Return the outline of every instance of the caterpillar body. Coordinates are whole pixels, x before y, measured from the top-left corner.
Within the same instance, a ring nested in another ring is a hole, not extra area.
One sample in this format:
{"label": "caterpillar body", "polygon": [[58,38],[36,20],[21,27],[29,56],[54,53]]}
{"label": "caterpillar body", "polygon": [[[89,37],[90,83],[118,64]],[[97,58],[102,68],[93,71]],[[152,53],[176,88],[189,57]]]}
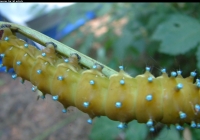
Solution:
{"label": "caterpillar body", "polygon": [[195,83],[193,82],[196,75],[196,72],[191,72],[190,76],[186,78],[181,77],[181,71],[171,72],[170,78],[167,74],[165,69],[161,70],[162,74],[158,77],[153,76],[150,71],[150,67],[146,67],[145,73],[137,76],[134,78],[125,72],[123,66],[119,66],[120,72],[109,77],[105,76],[102,72],[103,67],[97,63],[90,69],[84,69],[79,63],[80,58],[77,54],[73,54],[68,58],[64,59],[56,55],[56,45],[52,43],[46,43],[46,48],[41,51],[37,49],[33,46],[28,44],[24,41],[16,37],[9,28],[5,27],[0,30],[0,55],[3,60],[2,65],[7,67],[7,69],[14,68],[16,74],[12,75],[13,80],[20,76],[22,79],[22,84],[26,80],[30,81],[33,84],[32,91],[41,91],[40,97],[44,98],[46,94],[51,94],[54,101],[59,101],[64,107],[63,111],[64,113],[69,106],[74,106],[91,116],[87,123],[92,123],[92,119],[98,116],[106,116],[112,120],[119,121],[121,122],[118,127],[122,129],[127,127],[128,122],[135,120],[141,123],[146,123],[150,130],[150,131],[154,131],[154,127],[156,123],[160,122],[167,125],[174,124],[178,130],[183,130],[183,124],[185,123],[190,124],[192,128],[200,128],[200,95],[199,91],[200,85],[200,80],[197,79]]}

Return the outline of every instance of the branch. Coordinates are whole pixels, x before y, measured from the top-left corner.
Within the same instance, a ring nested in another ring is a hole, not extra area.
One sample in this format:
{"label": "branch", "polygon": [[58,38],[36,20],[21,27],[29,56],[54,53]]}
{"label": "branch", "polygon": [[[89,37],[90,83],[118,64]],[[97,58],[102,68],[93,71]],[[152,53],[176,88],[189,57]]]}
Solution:
{"label": "branch", "polygon": [[65,56],[69,57],[71,53],[76,53],[81,57],[80,64],[88,68],[92,68],[92,66],[96,63],[102,65],[104,67],[102,71],[103,73],[104,74],[109,77],[110,76],[118,72],[97,61],[75,50],[66,45],[43,34],[35,30],[28,27],[12,23],[6,22],[0,22],[0,26],[3,25],[7,24],[11,25],[11,30],[19,33],[36,42],[44,46],[46,42],[52,42],[56,44],[57,46],[56,51]]}

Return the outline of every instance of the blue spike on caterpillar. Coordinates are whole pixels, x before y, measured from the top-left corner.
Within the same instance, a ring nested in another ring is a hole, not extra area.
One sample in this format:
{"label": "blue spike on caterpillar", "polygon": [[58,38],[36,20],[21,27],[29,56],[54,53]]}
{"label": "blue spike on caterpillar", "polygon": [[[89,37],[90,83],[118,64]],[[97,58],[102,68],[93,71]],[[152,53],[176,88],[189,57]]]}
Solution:
{"label": "blue spike on caterpillar", "polygon": [[183,130],[183,123],[188,123],[194,128],[200,128],[200,100],[199,96],[200,80],[198,80],[193,84],[193,80],[196,75],[195,71],[190,73],[192,74],[187,78],[183,78],[181,75],[181,71],[171,72],[171,76],[169,78],[165,69],[161,69],[162,75],[158,77],[154,77],[150,72],[150,68],[148,66],[145,73],[134,78],[129,75],[124,71],[123,66],[119,66],[120,72],[109,77],[107,77],[101,73],[103,67],[95,63],[91,70],[84,70],[79,64],[79,57],[77,54],[73,54],[68,58],[64,60],[58,57],[55,52],[55,44],[51,43],[46,43],[46,48],[41,51],[19,39],[13,34],[9,28],[4,27],[0,31],[0,55],[3,59],[3,65],[8,67],[8,69],[13,67],[16,73],[12,77],[13,79],[20,77],[24,80],[28,80],[33,84],[32,91],[40,90],[42,92],[41,97],[44,98],[46,94],[51,94],[53,100],[58,101],[64,106],[63,112],[65,113],[67,108],[70,106],[74,106],[86,113],[92,118],[88,120],[88,123],[92,123],[92,119],[97,116],[106,116],[113,120],[121,122],[118,127],[122,129],[127,127],[127,123],[133,120],[136,120],[141,123],[146,123],[150,131],[154,131],[154,126],[158,121],[167,125],[174,124],[178,130]]}

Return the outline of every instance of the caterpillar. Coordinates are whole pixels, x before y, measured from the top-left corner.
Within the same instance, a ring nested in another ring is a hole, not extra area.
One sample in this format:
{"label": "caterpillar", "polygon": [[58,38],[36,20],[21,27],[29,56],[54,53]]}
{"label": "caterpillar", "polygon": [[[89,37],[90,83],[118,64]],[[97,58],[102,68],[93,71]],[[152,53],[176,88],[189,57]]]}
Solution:
{"label": "caterpillar", "polygon": [[106,116],[110,119],[121,123],[116,127],[123,129],[127,127],[127,124],[133,120],[137,120],[140,124],[145,122],[151,132],[155,131],[154,125],[159,122],[167,125],[174,124],[177,130],[184,130],[183,124],[188,124],[193,128],[200,128],[200,100],[199,96],[200,80],[198,79],[194,82],[196,72],[191,72],[190,76],[186,78],[181,77],[181,71],[173,71],[169,77],[165,69],[161,69],[161,75],[157,77],[153,76],[150,71],[150,67],[146,67],[145,73],[134,77],[125,72],[123,66],[119,66],[119,72],[108,77],[101,71],[105,68],[100,64],[95,63],[91,69],[87,69],[80,64],[81,57],[76,53],[72,53],[69,57],[64,59],[59,55],[56,54],[56,49],[57,45],[51,42],[46,43],[46,48],[39,50],[35,48],[35,47],[16,37],[9,26],[2,26],[0,30],[0,56],[3,60],[1,66],[6,66],[7,69],[14,68],[16,74],[12,75],[13,80],[21,76],[23,84],[26,79],[33,84],[32,91],[34,92],[39,91],[39,97],[44,98],[46,94],[52,95],[52,99],[61,103],[64,108],[62,112],[66,113],[68,106],[74,106],[83,112],[88,114],[90,118],[87,122],[91,124],[93,119],[100,116]]}

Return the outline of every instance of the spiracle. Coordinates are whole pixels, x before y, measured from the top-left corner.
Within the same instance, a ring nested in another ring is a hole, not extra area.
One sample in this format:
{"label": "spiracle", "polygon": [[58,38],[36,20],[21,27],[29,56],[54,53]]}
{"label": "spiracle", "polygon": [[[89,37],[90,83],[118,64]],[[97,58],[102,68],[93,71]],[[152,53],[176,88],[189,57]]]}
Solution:
{"label": "spiracle", "polygon": [[22,79],[22,83],[26,80],[30,81],[33,85],[31,90],[35,92],[38,90],[42,92],[39,96],[44,99],[46,94],[52,95],[52,100],[60,102],[64,106],[62,112],[66,114],[68,106],[74,106],[83,112],[87,113],[90,117],[88,123],[92,124],[92,119],[99,116],[106,116],[112,120],[121,122],[118,126],[118,128],[122,129],[126,128],[128,123],[133,120],[136,120],[141,123],[146,123],[150,131],[155,131],[154,126],[159,122],[167,125],[174,124],[177,130],[183,130],[184,123],[188,124],[193,128],[200,128],[200,97],[199,92],[200,84],[200,80],[197,78],[194,84],[194,77],[196,76],[196,72],[191,72],[190,76],[186,78],[181,77],[181,71],[172,71],[169,77],[165,69],[161,69],[161,76],[155,77],[150,73],[151,67],[146,67],[145,73],[134,77],[125,72],[123,66],[119,66],[119,73],[111,75],[109,78],[102,73],[103,66],[96,64],[90,69],[85,69],[78,63],[81,59],[77,53],[72,53],[69,58],[60,58],[56,53],[56,45],[50,42],[46,43],[46,48],[39,50],[33,46],[18,38],[13,34],[9,27],[5,27],[0,29],[0,56],[2,59],[2,66],[6,66],[7,70],[14,67],[15,72],[12,76],[13,80],[20,76]]}

